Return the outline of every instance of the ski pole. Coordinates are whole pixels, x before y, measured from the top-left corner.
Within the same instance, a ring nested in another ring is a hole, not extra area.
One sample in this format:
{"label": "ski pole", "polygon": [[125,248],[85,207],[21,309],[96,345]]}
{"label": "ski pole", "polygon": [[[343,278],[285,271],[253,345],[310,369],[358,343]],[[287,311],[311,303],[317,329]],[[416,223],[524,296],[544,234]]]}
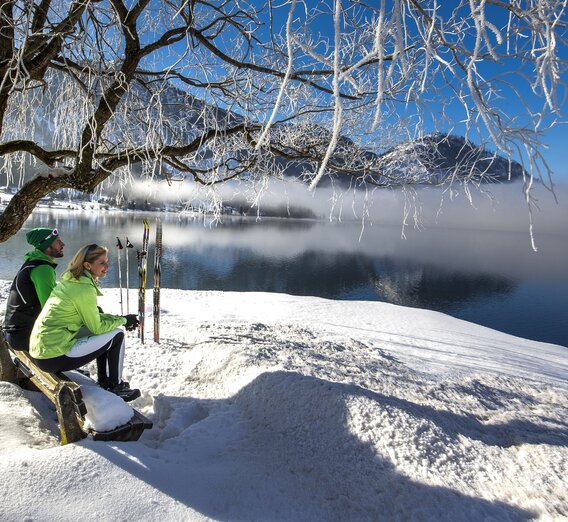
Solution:
{"label": "ski pole", "polygon": [[123,297],[122,280],[121,271],[120,252],[123,248],[123,246],[118,236],[117,239],[117,245],[118,276],[119,280],[120,296],[121,316],[124,312],[123,311]]}

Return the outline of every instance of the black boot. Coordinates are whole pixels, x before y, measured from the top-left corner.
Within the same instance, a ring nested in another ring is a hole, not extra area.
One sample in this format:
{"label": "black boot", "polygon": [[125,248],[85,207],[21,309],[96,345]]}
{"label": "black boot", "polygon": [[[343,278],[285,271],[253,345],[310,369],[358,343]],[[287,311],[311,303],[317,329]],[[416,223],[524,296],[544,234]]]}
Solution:
{"label": "black boot", "polygon": [[131,389],[126,381],[122,381],[122,382],[118,384],[110,385],[107,389],[111,392],[122,398],[125,402],[129,402],[138,398],[141,394],[139,389]]}

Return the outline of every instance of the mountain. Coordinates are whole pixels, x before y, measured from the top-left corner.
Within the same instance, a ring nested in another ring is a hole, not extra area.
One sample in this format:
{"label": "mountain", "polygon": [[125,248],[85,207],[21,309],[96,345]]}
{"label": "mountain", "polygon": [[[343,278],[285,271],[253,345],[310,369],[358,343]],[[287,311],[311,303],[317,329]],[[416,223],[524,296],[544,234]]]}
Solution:
{"label": "mountain", "polygon": [[[373,150],[363,148],[346,136],[340,137],[329,164],[335,164],[329,177],[324,177],[320,183],[324,185],[334,182],[344,186],[360,186],[364,180],[386,186],[439,184],[448,181],[464,180],[470,182],[504,182],[513,181],[522,177],[525,170],[520,164],[472,143],[462,136],[439,133],[433,133],[420,138],[401,142],[381,152],[379,145]],[[308,157],[323,157],[332,134],[320,125],[302,125],[301,132],[294,130],[292,124],[287,124],[280,127],[276,125],[272,134],[283,144],[281,148],[286,153],[293,151],[301,151]],[[319,163],[298,160],[293,162],[281,159],[275,161],[286,176],[294,177],[306,182],[310,182],[319,168]]]}
{"label": "mountain", "polygon": [[[475,145],[460,136],[436,133],[417,139],[403,142],[383,152],[377,146],[372,151],[361,147],[348,137],[342,136],[330,161],[339,168],[330,178],[322,180],[322,184],[329,184],[333,179],[342,185],[353,186],[361,183],[364,176],[372,172],[373,181],[389,185],[394,178],[397,184],[417,185],[435,184],[458,177],[470,181],[509,181],[522,177],[523,169],[521,165]],[[170,84],[159,90],[153,91],[152,84],[133,83],[129,99],[132,109],[119,111],[105,132],[107,142],[137,147],[145,143],[158,148],[163,144],[182,145],[195,139],[206,129],[231,126],[244,120],[235,112],[216,107]],[[5,139],[33,139],[45,148],[60,147],[75,148],[82,131],[78,116],[81,112],[81,102],[75,107],[69,100],[71,96],[62,84],[63,78],[55,75],[44,96],[34,93],[33,110],[28,110],[25,124],[6,126]],[[324,156],[332,134],[323,126],[311,123],[275,124],[270,133],[285,154],[303,153],[304,157],[293,161],[284,157],[263,159],[257,172],[264,172],[272,166],[287,176],[309,183],[319,168],[318,162],[307,160]],[[224,154],[242,159],[255,155],[244,141],[236,139],[233,148],[225,146]],[[197,166],[202,162],[211,162],[212,150],[208,148],[190,160]],[[23,167],[25,180],[36,173],[39,167],[27,161]],[[142,176],[143,167],[132,168],[134,177]],[[7,184],[6,173],[0,171],[0,184]],[[91,86],[95,93],[98,89],[97,84]],[[6,170],[13,167],[6,164]]]}
{"label": "mountain", "polygon": [[457,174],[467,176],[471,179],[482,179],[486,181],[512,181],[523,176],[524,169],[519,163],[513,160],[509,160],[497,154],[475,145],[462,136],[438,133],[434,133],[418,139],[399,144],[382,155],[383,159],[391,163],[398,161],[402,158],[406,158],[406,168],[423,168],[430,174],[434,174],[434,181],[440,181]]}

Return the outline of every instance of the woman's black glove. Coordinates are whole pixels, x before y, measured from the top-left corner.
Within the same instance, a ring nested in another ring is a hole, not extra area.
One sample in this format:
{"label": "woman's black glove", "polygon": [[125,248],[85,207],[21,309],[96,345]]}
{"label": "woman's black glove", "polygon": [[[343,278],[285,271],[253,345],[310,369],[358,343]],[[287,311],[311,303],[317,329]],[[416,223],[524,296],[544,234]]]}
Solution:
{"label": "woman's black glove", "polygon": [[132,331],[136,329],[139,325],[140,323],[137,315],[135,314],[129,314],[122,317],[125,317],[127,322],[126,323],[125,327],[127,331]]}

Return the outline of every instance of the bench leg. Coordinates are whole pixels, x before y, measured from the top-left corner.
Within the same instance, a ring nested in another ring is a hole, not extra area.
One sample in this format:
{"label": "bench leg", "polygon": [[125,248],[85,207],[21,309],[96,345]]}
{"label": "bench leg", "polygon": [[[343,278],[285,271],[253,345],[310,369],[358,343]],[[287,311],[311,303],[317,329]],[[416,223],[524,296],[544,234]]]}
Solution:
{"label": "bench leg", "polygon": [[61,438],[61,444],[64,445],[70,443],[76,442],[87,436],[82,429],[76,415],[73,400],[73,395],[68,385],[64,383],[59,383],[55,391],[54,398],[60,428]]}

